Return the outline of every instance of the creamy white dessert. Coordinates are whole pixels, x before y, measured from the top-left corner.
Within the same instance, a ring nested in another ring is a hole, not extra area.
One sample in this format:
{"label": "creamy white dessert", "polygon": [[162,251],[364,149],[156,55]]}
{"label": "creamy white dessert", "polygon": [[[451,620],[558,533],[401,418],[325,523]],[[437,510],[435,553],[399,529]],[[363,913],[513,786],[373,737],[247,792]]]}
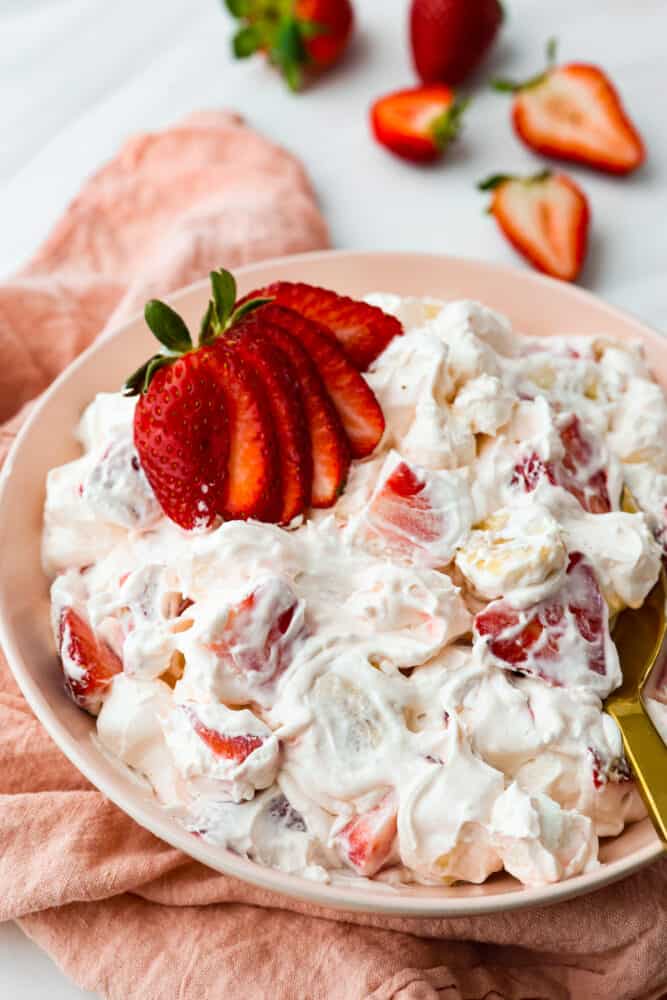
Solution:
{"label": "creamy white dessert", "polygon": [[[514,333],[507,320],[476,303],[407,299],[378,293],[367,300],[398,316],[405,328],[365,374],[385,413],[386,433],[372,457],[352,465],[346,490],[331,510],[315,511],[285,527],[231,520],[207,531],[186,532],[164,517],[140,466],[132,441],[133,399],[101,394],[89,405],[77,430],[83,456],[48,475],[42,555],[52,583],[53,623],[70,694],[97,717],[97,736],[106,750],[149,781],[156,794],[193,832],[262,863],[323,880],[345,874],[427,883],[481,881],[503,868],[526,884],[552,883],[596,867],[599,840],[645,814],[623,756],[620,734],[601,702],[622,680],[609,622],[623,607],[639,608],[658,578],[667,523],[667,403],[636,347],[599,338],[531,339]],[[91,683],[75,654],[83,642],[93,643],[102,663],[102,683]],[[640,509],[632,514],[621,508],[625,486]]]}

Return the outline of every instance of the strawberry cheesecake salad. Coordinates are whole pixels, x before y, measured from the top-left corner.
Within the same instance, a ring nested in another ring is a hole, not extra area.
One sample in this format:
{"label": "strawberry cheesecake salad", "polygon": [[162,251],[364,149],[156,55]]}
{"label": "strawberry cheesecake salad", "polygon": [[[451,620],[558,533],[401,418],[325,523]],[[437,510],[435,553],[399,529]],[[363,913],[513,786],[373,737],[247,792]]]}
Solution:
{"label": "strawberry cheesecake salad", "polygon": [[481,304],[375,294],[359,302],[304,284],[276,283],[236,303],[234,278],[223,270],[212,275],[213,293],[196,346],[182,319],[162,302],[149,302],[145,316],[162,347],[116,394],[100,394],[86,408],[77,430],[82,457],[48,474],[42,557],[50,578],[54,635],[69,696],[96,719],[96,738],[109,754],[134,771],[191,832],[267,866],[321,880],[364,877],[395,883],[481,882],[502,869],[530,886],[563,880],[598,866],[598,841],[644,815],[614,722],[603,710],[604,699],[623,679],[613,638],[614,618],[625,608],[640,608],[658,580],[667,538],[667,401],[648,371],[640,348],[599,337],[528,338]]}

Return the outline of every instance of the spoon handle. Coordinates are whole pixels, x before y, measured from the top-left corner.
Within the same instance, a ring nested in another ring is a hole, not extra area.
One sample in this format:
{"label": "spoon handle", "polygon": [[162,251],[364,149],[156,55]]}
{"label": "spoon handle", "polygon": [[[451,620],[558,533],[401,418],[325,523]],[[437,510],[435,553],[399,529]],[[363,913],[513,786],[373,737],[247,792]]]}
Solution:
{"label": "spoon handle", "polygon": [[640,703],[627,701],[607,706],[607,711],[614,717],[622,734],[626,756],[630,764],[650,817],[664,848],[667,849],[667,747]]}

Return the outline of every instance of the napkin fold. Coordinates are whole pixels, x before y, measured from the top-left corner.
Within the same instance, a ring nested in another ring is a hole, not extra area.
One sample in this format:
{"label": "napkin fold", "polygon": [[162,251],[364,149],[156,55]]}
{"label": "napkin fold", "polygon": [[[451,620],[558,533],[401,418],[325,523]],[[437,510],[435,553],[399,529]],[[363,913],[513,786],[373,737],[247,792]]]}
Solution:
{"label": "napkin fold", "polygon": [[[242,996],[246,1000],[566,1000],[654,1000],[667,994],[667,861],[662,861],[616,885],[555,907],[473,918],[417,919],[338,913],[278,896],[205,868],[149,834],[109,802],[68,762],[33,716],[0,655],[0,920],[14,918],[78,985],[114,1000],[200,1000]],[[134,137],[87,183],[39,252],[17,276],[0,287],[0,462],[33,399],[80,350],[154,294],[164,294],[222,265],[232,268],[252,260],[328,246],[327,232],[305,172],[292,156],[249,129],[237,115],[207,111],[162,132]]]}

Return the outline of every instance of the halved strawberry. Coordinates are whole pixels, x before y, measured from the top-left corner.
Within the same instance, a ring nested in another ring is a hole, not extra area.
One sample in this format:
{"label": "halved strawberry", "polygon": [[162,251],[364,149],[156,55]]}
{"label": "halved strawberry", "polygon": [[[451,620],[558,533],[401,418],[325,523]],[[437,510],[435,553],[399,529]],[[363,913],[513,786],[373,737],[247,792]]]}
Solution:
{"label": "halved strawberry", "polygon": [[347,438],[339,417],[311,356],[301,342],[285,330],[265,320],[260,310],[247,321],[261,331],[262,335],[273,343],[291,362],[294,374],[300,385],[302,400],[309,432],[312,455],[312,482],[310,502],[313,507],[325,508],[334,504],[344,488],[350,464],[350,451]]}
{"label": "halved strawberry", "polygon": [[105,691],[114,676],[123,670],[122,661],[106,643],[98,640],[90,624],[69,606],[63,610],[60,616],[58,628],[58,644],[65,680],[65,687],[72,700],[80,707],[94,714],[99,711]]}
{"label": "halved strawberry", "polygon": [[625,174],[634,170],[644,162],[646,154],[642,139],[623,107],[619,94],[606,74],[598,66],[578,63],[554,66],[555,46],[551,41],[547,49],[549,65],[544,72],[524,82],[496,81],[496,89],[514,92],[513,123],[516,132],[527,145],[544,155],[586,164],[610,173]]}
{"label": "halved strawberry", "polygon": [[490,210],[501,229],[515,248],[539,270],[562,280],[572,281],[576,279],[583,265],[587,250],[590,215],[588,201],[582,190],[567,175],[544,172],[526,178],[504,175],[495,175],[480,183],[479,189],[492,191]]}
{"label": "halved strawberry", "polygon": [[468,102],[464,100],[458,100],[453,90],[442,82],[392,92],[376,100],[371,109],[371,124],[377,141],[399,157],[417,163],[431,162],[439,158],[449,143],[456,138],[461,128],[462,118]]}
{"label": "halved strawberry", "polygon": [[571,553],[565,582],[558,594],[524,610],[515,609],[503,599],[492,602],[475,617],[474,634],[477,641],[481,640],[495,664],[541,678],[555,685],[592,686],[603,696],[620,677],[617,660],[609,637],[607,608],[591,567],[581,553]]}
{"label": "halved strawberry", "polygon": [[262,289],[254,291],[246,298],[270,297],[276,302],[325,327],[334,335],[350,360],[360,371],[366,370],[394,337],[402,335],[403,329],[399,321],[378,308],[326,289],[302,283],[277,282]]}
{"label": "halved strawberry", "polygon": [[208,638],[207,645],[214,653],[241,674],[252,675],[252,682],[260,686],[270,684],[288,667],[294,654],[296,644],[305,636],[304,605],[284,578],[271,576],[262,581],[230,608],[222,628]]}
{"label": "halved strawberry", "polygon": [[238,352],[245,364],[253,370],[261,384],[271,413],[278,447],[278,468],[282,497],[277,519],[278,523],[287,524],[309,505],[311,492],[313,461],[300,384],[289,359],[268,337],[264,336],[256,325],[251,327],[240,325],[232,341],[227,341],[231,350]]}
{"label": "halved strawberry", "polygon": [[372,390],[348,358],[333,335],[323,326],[293,310],[280,305],[270,304],[262,307],[260,314],[261,320],[275,325],[289,333],[305,347],[312,359],[335,407],[349,441],[352,456],[356,458],[367,457],[375,448],[383,435],[385,423],[381,408]]}
{"label": "halved strawberry", "polygon": [[387,861],[390,856],[397,829],[397,815],[394,795],[389,795],[374,808],[357,816],[344,826],[334,839],[345,859],[359,874],[369,877],[375,875]]}

